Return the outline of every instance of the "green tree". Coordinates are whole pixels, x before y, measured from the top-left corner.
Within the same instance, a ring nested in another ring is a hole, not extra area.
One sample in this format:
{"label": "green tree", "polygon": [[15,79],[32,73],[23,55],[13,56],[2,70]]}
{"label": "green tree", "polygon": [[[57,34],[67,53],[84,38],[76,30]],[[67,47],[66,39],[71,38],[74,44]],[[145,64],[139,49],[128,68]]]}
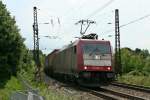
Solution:
{"label": "green tree", "polygon": [[145,59],[145,63],[143,64],[145,64],[143,68],[143,72],[147,75],[150,75],[150,56]]}
{"label": "green tree", "polygon": [[148,75],[149,72],[150,74],[150,58],[149,51],[147,50],[142,50],[138,48],[137,48],[134,50],[133,50],[129,48],[122,48],[121,50],[122,56],[121,54],[122,58],[122,67],[123,73],[130,73],[138,75],[144,74],[142,75]]}
{"label": "green tree", "polygon": [[25,49],[25,45],[23,43],[24,40],[19,33],[19,30],[16,24],[15,18],[12,18],[7,10],[5,5],[0,0],[0,79],[6,79],[10,77],[12,75],[16,75],[17,71],[19,70],[19,66],[21,66],[21,64],[23,56],[23,50]]}
{"label": "green tree", "polygon": [[121,48],[121,52],[122,56],[121,54],[122,60],[122,69],[123,73],[127,73],[133,70],[134,68],[132,64],[132,63],[131,59],[132,55],[131,51],[132,53],[131,49],[127,48],[123,48],[122,50]]}

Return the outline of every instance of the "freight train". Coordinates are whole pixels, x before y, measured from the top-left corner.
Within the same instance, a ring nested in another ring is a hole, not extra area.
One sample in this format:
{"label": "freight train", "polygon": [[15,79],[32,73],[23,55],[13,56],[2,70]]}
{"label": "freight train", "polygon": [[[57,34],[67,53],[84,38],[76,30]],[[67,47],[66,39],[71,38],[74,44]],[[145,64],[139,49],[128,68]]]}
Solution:
{"label": "freight train", "polygon": [[115,75],[114,74],[113,68],[112,65],[112,53],[110,41],[101,40],[85,39],[79,39],[61,49],[56,49],[49,54],[48,55],[46,58],[45,63],[45,73],[53,77],[58,77],[64,79],[72,80],[80,84],[80,85],[91,86],[98,86],[104,83],[104,84],[109,82],[113,80]]}

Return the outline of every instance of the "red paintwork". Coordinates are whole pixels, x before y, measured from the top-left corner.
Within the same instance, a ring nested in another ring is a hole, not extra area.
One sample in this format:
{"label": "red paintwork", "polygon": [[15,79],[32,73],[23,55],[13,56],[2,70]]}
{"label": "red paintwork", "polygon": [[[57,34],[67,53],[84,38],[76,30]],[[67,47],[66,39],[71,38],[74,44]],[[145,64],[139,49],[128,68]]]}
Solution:
{"label": "red paintwork", "polygon": [[[83,68],[79,70],[86,71],[112,71],[112,67],[110,66],[82,66],[81,68]],[[84,68],[86,67],[86,69]],[[108,69],[109,68],[111,69]]]}
{"label": "red paintwork", "polygon": [[82,42],[80,40],[77,46],[77,66],[79,68],[77,68],[79,72],[82,67],[83,65],[83,57],[82,53],[83,55],[82,50],[82,46],[81,48]]}
{"label": "red paintwork", "polygon": [[[86,65],[86,67],[88,68],[84,69],[85,66],[83,60],[83,56],[82,45],[87,44],[93,44],[91,43],[95,44],[99,44],[100,43],[105,44],[109,44],[111,46],[109,41],[99,40],[78,40],[74,42],[72,46],[76,46],[76,54],[77,66],[75,65],[73,66],[78,68],[75,68],[75,72],[88,71],[97,71],[101,72],[103,71],[107,72],[112,71],[112,66],[90,66]],[[55,56],[61,52],[63,51],[57,49],[55,50],[47,56],[49,62],[49,59],[56,59]],[[71,67],[66,65],[65,68],[62,69],[69,68]],[[64,49],[68,50],[69,46]],[[110,67],[110,70],[108,70],[108,67]],[[111,52],[111,48],[110,46],[110,50]],[[57,62],[59,63],[58,60]],[[66,51],[68,52],[70,51]]]}
{"label": "red paintwork", "polygon": [[[110,46],[110,52],[111,50],[111,46],[109,41],[102,41],[98,40],[92,41],[94,40],[84,40],[86,41],[82,40],[79,40],[77,46],[77,65],[79,73],[81,71],[112,71],[112,67],[113,66],[109,66],[111,69],[111,70],[106,69],[109,67],[107,66],[88,66],[86,70],[84,69],[83,58],[82,45],[85,44],[93,44],[91,43],[96,44],[102,43],[105,44],[109,44]],[[111,58],[112,60],[112,57]]]}

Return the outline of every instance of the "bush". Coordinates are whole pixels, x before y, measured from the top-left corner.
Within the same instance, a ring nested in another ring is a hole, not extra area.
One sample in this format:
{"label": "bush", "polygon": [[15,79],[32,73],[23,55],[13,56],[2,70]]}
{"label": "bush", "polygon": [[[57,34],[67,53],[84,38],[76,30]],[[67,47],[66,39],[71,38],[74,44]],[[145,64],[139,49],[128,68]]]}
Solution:
{"label": "bush", "polygon": [[129,84],[140,85],[150,87],[150,74],[149,76],[139,75],[141,76],[137,75],[132,75],[131,73],[129,74],[125,74],[119,77],[118,76],[118,81],[121,82]]}

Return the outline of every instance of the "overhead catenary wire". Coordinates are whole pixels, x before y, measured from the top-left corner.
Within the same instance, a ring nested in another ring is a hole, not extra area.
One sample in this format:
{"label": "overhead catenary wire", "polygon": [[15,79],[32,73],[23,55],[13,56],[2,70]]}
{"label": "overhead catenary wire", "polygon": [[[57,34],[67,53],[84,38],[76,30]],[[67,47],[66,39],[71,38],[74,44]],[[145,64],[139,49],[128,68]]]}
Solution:
{"label": "overhead catenary wire", "polygon": [[107,7],[115,1],[116,0],[111,0],[109,1],[99,8],[97,9],[93,12],[87,16],[85,17],[88,19],[94,16],[101,11]]}
{"label": "overhead catenary wire", "polygon": [[61,22],[60,17],[56,16],[53,16],[46,12],[46,11],[39,9],[37,9],[42,11],[39,13],[42,13],[47,16],[48,19],[50,19],[50,22],[53,28],[54,25],[54,20],[57,20],[57,22],[60,26]]}
{"label": "overhead catenary wire", "polygon": [[[93,16],[101,11],[108,6],[114,1],[116,0],[109,0],[108,2],[103,5],[99,8],[94,11],[94,12],[90,14],[91,15],[87,17],[89,17]],[[85,1],[87,0],[85,0],[81,3],[80,1],[80,5],[79,8],[85,7],[83,6],[82,5],[86,3]],[[52,26],[53,29],[54,26],[54,20],[52,19],[51,18],[50,22]],[[45,13],[48,17],[49,16],[47,12],[44,12],[42,9],[41,13]],[[59,25],[60,20],[58,18],[57,21]],[[52,17],[51,14],[50,17]],[[77,7],[76,9],[78,9]],[[41,9],[40,8],[40,10],[41,10]],[[75,10],[75,9],[74,8],[74,10]]]}
{"label": "overhead catenary wire", "polygon": [[148,17],[150,17],[150,14],[149,14],[147,15],[146,15],[137,19],[134,20],[120,26],[120,28],[131,24],[144,19]]}
{"label": "overhead catenary wire", "polygon": [[[144,19],[150,17],[150,14],[148,14],[146,15],[141,17],[137,19],[131,21],[125,24],[120,25],[119,27],[122,28],[131,24],[135,23]],[[114,31],[114,29],[110,29],[112,30],[108,30],[103,33],[107,33],[106,32],[108,33]]]}
{"label": "overhead catenary wire", "polygon": [[48,20],[49,18],[48,23],[51,24],[51,32],[54,33],[60,33],[62,21],[61,21],[60,17],[56,16],[52,15],[54,14],[50,15],[47,11],[48,10],[44,10],[40,8],[38,9],[42,15],[43,13],[44,15]]}
{"label": "overhead catenary wire", "polygon": [[97,9],[86,17],[88,21],[88,19],[89,19],[101,11],[105,8],[109,6],[111,3],[115,1],[116,0],[109,0],[109,1],[99,8]]}
{"label": "overhead catenary wire", "polygon": [[84,4],[88,1],[86,0],[80,0],[83,2],[79,2],[78,5],[79,7],[78,8],[74,7],[72,7],[67,11],[65,15],[67,14],[68,15],[72,13],[75,13],[71,10],[77,11],[83,7],[85,7],[82,5],[86,5]]}
{"label": "overhead catenary wire", "polygon": [[[116,0],[109,0],[109,1],[99,8],[97,9],[93,12],[85,17],[87,19],[89,19],[94,16],[105,8],[109,6],[109,5],[115,1]],[[80,7],[82,7],[81,5]]]}
{"label": "overhead catenary wire", "polygon": [[[112,9],[111,11],[105,12],[99,15],[99,17],[98,18],[100,18],[100,17],[105,17],[105,18],[103,18],[103,19],[107,19],[108,17],[110,17],[109,19],[111,18],[112,19],[112,16],[111,13],[113,13]],[[97,18],[95,19],[96,21],[98,23],[98,22],[103,21],[102,19],[97,19]],[[110,16],[111,15],[111,17]],[[106,18],[107,17],[107,18]]]}
{"label": "overhead catenary wire", "polygon": [[[60,30],[61,25],[61,21],[59,17],[53,16],[52,16],[46,12],[42,11],[44,10],[41,11],[41,9],[36,9],[40,11],[38,12],[40,12],[45,15],[47,16],[45,16],[47,20],[47,17],[49,19],[47,23],[47,21],[44,23],[40,23],[43,24],[51,24],[52,29],[52,33],[56,33],[54,32],[53,31],[54,26],[57,27],[55,26],[60,25],[58,26]],[[46,34],[48,35],[45,34],[45,37],[44,35],[42,36],[41,34],[39,39],[42,41],[40,42],[43,42],[43,40],[48,39],[52,40],[53,38],[53,40],[56,39],[54,40],[59,39],[59,40],[62,39],[58,34],[56,35],[50,35]],[[59,23],[56,25],[55,22]],[[40,43],[42,44],[44,43]],[[40,17],[41,19],[41,16]],[[59,31],[59,30],[58,29],[58,31]]]}

